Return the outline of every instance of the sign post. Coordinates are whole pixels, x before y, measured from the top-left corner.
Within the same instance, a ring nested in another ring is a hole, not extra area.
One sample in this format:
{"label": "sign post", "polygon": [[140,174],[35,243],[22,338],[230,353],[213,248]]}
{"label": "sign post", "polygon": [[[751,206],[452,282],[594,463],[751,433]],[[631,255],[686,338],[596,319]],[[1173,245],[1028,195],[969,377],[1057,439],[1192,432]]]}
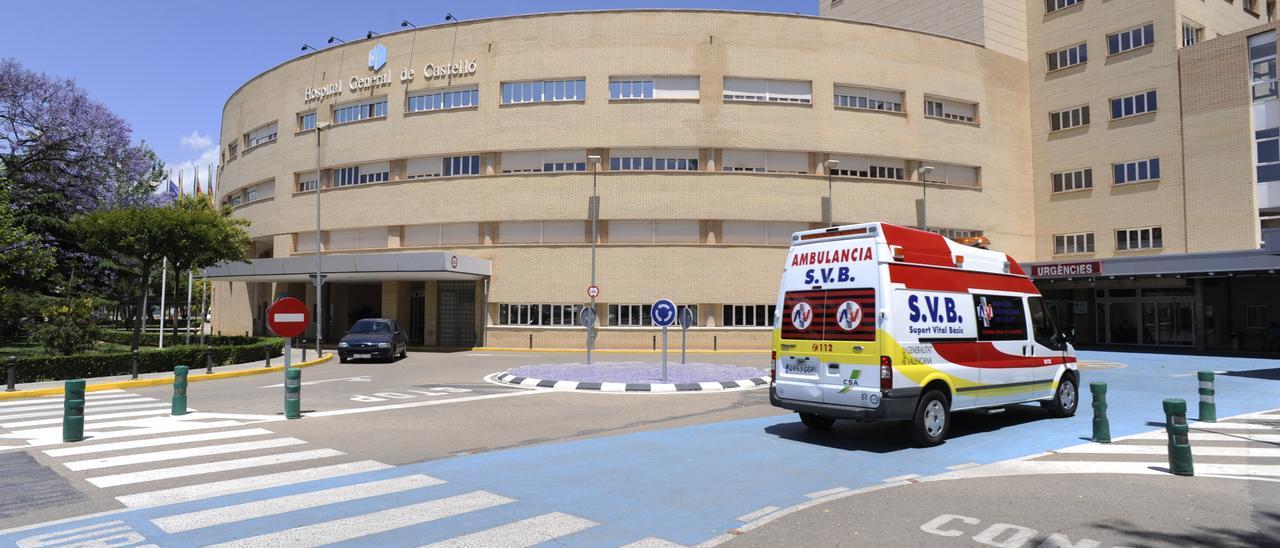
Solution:
{"label": "sign post", "polygon": [[677,311],[676,307],[672,301],[668,299],[660,299],[651,307],[651,317],[654,325],[662,327],[662,382],[667,382],[667,353],[668,347],[667,328],[674,323],[677,318]]}
{"label": "sign post", "polygon": [[583,307],[579,315],[579,322],[587,329],[587,364],[592,364],[592,352],[595,336],[595,323],[597,316],[595,309],[591,307]]}
{"label": "sign post", "polygon": [[276,335],[284,338],[285,408],[286,418],[293,419],[300,418],[300,371],[291,369],[291,361],[292,339],[302,334],[308,323],[308,314],[306,304],[296,298],[286,297],[277,300],[267,309],[267,323],[271,331]]}
{"label": "sign post", "polygon": [[687,337],[687,333],[690,327],[697,321],[694,313],[687,305],[681,309],[679,321],[682,329],[682,337],[681,364],[686,364]]}

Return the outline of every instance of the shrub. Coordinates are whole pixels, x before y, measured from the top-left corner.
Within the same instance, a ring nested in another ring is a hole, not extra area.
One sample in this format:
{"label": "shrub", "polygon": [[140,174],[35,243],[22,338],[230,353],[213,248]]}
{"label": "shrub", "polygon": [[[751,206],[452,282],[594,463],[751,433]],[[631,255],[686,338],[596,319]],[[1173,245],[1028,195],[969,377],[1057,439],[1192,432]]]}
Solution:
{"label": "shrub", "polygon": [[68,298],[46,306],[41,311],[47,322],[33,326],[30,336],[31,341],[41,345],[49,352],[66,356],[91,349],[99,331],[93,322],[94,301],[90,298]]}
{"label": "shrub", "polygon": [[[132,365],[132,352],[115,352],[98,354],[83,354],[67,356],[32,356],[19,358],[17,362],[17,381],[21,383],[121,375],[130,374]],[[203,368],[205,363],[205,348],[195,345],[183,345],[139,352],[139,373],[171,372],[178,365],[187,365],[194,369]],[[273,357],[282,356],[283,339],[261,339],[251,344],[213,346],[211,352],[212,363],[216,366],[262,361],[268,348]]]}
{"label": "shrub", "polygon": [[[219,346],[253,344],[267,339],[256,337],[248,337],[237,335],[230,336],[216,335],[205,335],[205,341],[206,345]],[[98,334],[99,340],[116,344],[131,345],[133,334],[131,330],[103,330]],[[158,346],[160,334],[152,332],[140,334],[140,346]],[[166,339],[171,342],[176,341],[171,334],[167,334]],[[193,345],[198,339],[198,334],[192,334]],[[177,341],[185,341],[184,335],[179,335]],[[283,342],[282,339],[271,339]]]}

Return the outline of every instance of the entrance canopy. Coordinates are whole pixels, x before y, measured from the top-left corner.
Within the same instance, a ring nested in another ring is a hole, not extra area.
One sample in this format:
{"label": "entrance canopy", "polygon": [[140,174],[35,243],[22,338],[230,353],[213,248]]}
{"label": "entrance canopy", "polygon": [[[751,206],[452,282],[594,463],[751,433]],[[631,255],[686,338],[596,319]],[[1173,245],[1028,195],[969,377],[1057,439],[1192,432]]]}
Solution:
{"label": "entrance canopy", "polygon": [[[443,252],[411,253],[329,254],[322,255],[321,271],[326,275],[325,282],[377,282],[391,280],[477,280],[491,276],[491,264],[490,260]],[[224,263],[207,269],[208,279],[218,281],[271,282],[310,282],[316,270],[315,255],[301,255],[292,257],[257,259],[247,262]]]}

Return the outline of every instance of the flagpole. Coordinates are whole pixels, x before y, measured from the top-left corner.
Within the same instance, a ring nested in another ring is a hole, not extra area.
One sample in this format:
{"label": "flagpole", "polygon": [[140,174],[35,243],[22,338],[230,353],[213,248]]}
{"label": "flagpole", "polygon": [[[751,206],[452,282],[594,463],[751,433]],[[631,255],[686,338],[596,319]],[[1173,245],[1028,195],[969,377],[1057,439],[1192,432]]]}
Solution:
{"label": "flagpole", "polygon": [[159,348],[163,349],[165,328],[164,326],[165,304],[167,281],[167,256],[162,261],[162,283],[160,309]]}

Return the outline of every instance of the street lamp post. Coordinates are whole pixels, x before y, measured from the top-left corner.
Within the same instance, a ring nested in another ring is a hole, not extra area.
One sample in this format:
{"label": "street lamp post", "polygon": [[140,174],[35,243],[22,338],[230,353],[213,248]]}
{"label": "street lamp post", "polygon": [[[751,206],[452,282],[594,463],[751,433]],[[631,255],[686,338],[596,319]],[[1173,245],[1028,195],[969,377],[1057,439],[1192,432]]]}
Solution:
{"label": "street lamp post", "polygon": [[317,122],[315,126],[317,148],[316,153],[315,207],[315,263],[316,271],[314,283],[316,292],[315,337],[316,355],[318,359],[321,355],[323,303],[321,290],[323,282],[321,244],[321,150],[321,131],[329,127],[329,123]]}
{"label": "street lamp post", "polygon": [[829,227],[834,225],[834,212],[833,195],[832,180],[833,170],[839,165],[839,160],[829,159],[824,162],[827,175],[828,184],[827,216]]}
{"label": "street lamp post", "polygon": [[[591,221],[591,287],[596,286],[598,225],[599,199],[597,192],[597,174],[602,157],[598,155],[589,155],[588,159],[592,166],[592,194],[589,206],[589,213]],[[594,330],[593,326],[588,326],[587,355],[587,364],[592,362],[591,356],[594,345]],[[598,314],[596,310],[596,296],[593,291],[590,297],[592,310]]]}
{"label": "street lamp post", "polygon": [[926,176],[935,169],[931,166],[923,166],[919,168],[922,187],[922,209],[921,222],[923,230],[928,231],[927,212],[927,187]]}

